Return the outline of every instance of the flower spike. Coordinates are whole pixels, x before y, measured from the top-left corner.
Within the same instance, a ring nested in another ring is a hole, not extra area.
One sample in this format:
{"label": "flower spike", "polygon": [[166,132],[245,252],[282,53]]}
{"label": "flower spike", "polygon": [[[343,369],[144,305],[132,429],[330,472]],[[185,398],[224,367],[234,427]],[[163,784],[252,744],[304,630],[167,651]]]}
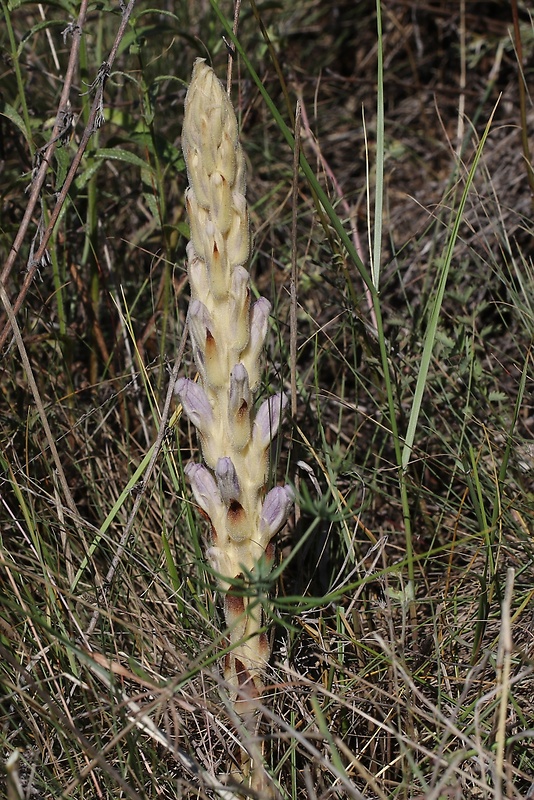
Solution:
{"label": "flower spike", "polygon": [[239,711],[253,711],[263,690],[262,676],[269,654],[261,603],[255,598],[253,580],[241,597],[235,590],[274,559],[271,540],[288,518],[295,497],[288,486],[276,487],[266,494],[266,485],[269,446],[279,427],[288,399],[280,393],[264,401],[255,414],[254,399],[260,384],[262,350],[266,339],[271,304],[263,297],[251,304],[250,278],[247,268],[250,252],[249,216],[245,195],[245,161],[239,140],[237,122],[230,100],[211,68],[200,58],[195,64],[186,99],[182,143],[189,182],[186,199],[191,235],[187,250],[191,297],[189,325],[199,383],[181,377],[175,387],[186,415],[199,431],[205,465],[191,463],[185,468],[196,501],[211,521],[211,542],[206,554],[225,596],[224,607],[230,645],[224,672]]}

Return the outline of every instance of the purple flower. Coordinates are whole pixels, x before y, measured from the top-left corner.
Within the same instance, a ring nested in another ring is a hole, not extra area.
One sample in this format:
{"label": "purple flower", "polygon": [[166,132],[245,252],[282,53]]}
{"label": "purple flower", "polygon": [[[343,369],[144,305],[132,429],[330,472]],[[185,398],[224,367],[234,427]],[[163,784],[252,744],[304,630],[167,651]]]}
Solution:
{"label": "purple flower", "polygon": [[241,355],[241,359],[245,364],[248,371],[250,384],[252,391],[255,391],[260,381],[260,356],[266,336],[268,327],[269,316],[271,309],[271,304],[266,298],[260,297],[253,305],[250,311],[249,330],[249,340],[247,345]]}
{"label": "purple flower", "polygon": [[268,325],[268,321],[271,310],[271,304],[265,297],[260,297],[252,306],[250,318],[250,339],[249,348],[257,357],[263,346],[266,337]]}
{"label": "purple flower", "polygon": [[205,348],[207,329],[211,331],[213,327],[211,317],[204,303],[198,300],[192,300],[190,304],[189,313],[189,326],[192,340],[195,347],[203,351]]}
{"label": "purple flower", "polygon": [[247,371],[244,365],[240,361],[233,369],[230,376],[229,410],[232,415],[236,415],[242,413],[243,406],[249,407],[251,403],[251,395],[249,385],[249,380]]}
{"label": "purple flower", "polygon": [[294,493],[292,489],[288,484],[284,486],[277,486],[270,491],[265,498],[261,512],[259,529],[262,538],[268,541],[278,532],[287,519],[294,502]]}
{"label": "purple flower", "polygon": [[259,409],[254,422],[253,431],[253,439],[260,449],[265,449],[277,433],[282,414],[287,404],[288,400],[286,396],[282,393],[278,393],[264,401]]}
{"label": "purple flower", "polygon": [[208,434],[213,423],[213,412],[211,406],[203,388],[197,383],[191,380],[184,378],[180,378],[176,383],[175,388],[175,392],[179,397],[186,415],[199,431],[204,435]]}
{"label": "purple flower", "polygon": [[228,505],[235,500],[240,500],[241,491],[237,475],[233,462],[230,457],[223,457],[218,460],[215,471],[218,485],[223,501]]}
{"label": "purple flower", "polygon": [[221,512],[224,508],[220,492],[213,476],[209,470],[201,464],[191,462],[185,466],[185,472],[191,484],[195,498],[198,504],[208,515],[214,525]]}

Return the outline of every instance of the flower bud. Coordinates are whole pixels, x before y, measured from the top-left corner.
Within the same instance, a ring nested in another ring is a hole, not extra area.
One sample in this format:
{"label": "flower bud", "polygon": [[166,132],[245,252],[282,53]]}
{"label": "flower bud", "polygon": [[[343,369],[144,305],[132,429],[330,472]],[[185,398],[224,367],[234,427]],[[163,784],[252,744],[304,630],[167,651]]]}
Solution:
{"label": "flower bud", "polygon": [[249,340],[250,312],[249,314],[250,304],[249,274],[245,268],[238,266],[233,269],[231,295],[234,305],[234,313],[232,323],[232,350],[239,355],[246,346]]}
{"label": "flower bud", "polygon": [[248,213],[246,201],[244,196],[238,192],[234,192],[232,196],[233,205],[232,207],[233,213],[231,226],[227,234],[227,248],[229,261],[232,266],[245,265],[248,261],[250,249],[250,238]]}
{"label": "flower bud", "polygon": [[203,259],[199,257],[194,248],[192,241],[187,244],[188,271],[191,294],[191,298],[205,300],[208,296],[210,291],[210,287],[207,267]]}
{"label": "flower bud", "polygon": [[231,226],[234,214],[233,211],[231,190],[229,185],[225,178],[217,171],[210,176],[211,216],[214,223],[221,234],[226,235]]}
{"label": "flower bud", "polygon": [[224,348],[220,348],[214,334],[214,324],[211,316],[205,305],[198,300],[193,300],[190,305],[189,314],[189,324],[196,364],[204,382],[212,388],[223,387],[228,383],[228,367],[227,360],[224,356]]}
{"label": "flower bud", "polygon": [[223,457],[218,460],[215,472],[221,496],[223,500],[228,506],[235,500],[239,501],[241,491],[236,471],[233,463],[230,457]]}
{"label": "flower bud", "polygon": [[278,393],[264,401],[259,409],[254,422],[253,431],[253,439],[255,446],[262,450],[268,447],[271,441],[277,433],[283,411],[287,405],[288,399],[283,393]]}
{"label": "flower bud", "polygon": [[204,229],[203,236],[204,252],[209,274],[210,286],[210,290],[215,300],[220,302],[225,300],[229,292],[231,280],[229,274],[230,270],[227,255],[225,242],[219,231],[215,227],[211,221],[207,221]]}
{"label": "flower bud", "polygon": [[254,392],[258,385],[260,380],[260,356],[265,340],[267,332],[269,315],[271,310],[271,303],[265,298],[261,297],[253,304],[250,314],[249,343],[241,355],[241,359],[246,367],[249,377],[251,391]]}
{"label": "flower bud", "polygon": [[206,337],[208,329],[211,333],[213,329],[213,324],[209,312],[204,303],[196,299],[191,301],[188,315],[189,329],[194,349],[202,351],[204,353],[206,345]]}
{"label": "flower bud", "polygon": [[200,140],[199,149],[202,155],[200,168],[210,176],[216,169],[217,145],[212,136],[212,130],[207,115],[201,112],[198,117]]}
{"label": "flower bud", "polygon": [[197,255],[205,261],[207,260],[206,245],[210,245],[210,241],[206,239],[204,234],[209,218],[207,210],[200,206],[193,191],[189,187],[185,194],[186,205],[188,212],[189,222],[192,242]]}
{"label": "flower bud", "polygon": [[[214,80],[210,75],[210,99],[213,105],[206,110],[206,116],[208,123],[210,135],[210,143],[215,157],[220,147],[227,116],[227,102],[219,103],[220,93],[218,90],[221,86],[218,80]],[[226,94],[223,90],[224,99],[227,100]]]}
{"label": "flower bud", "polygon": [[236,148],[236,172],[235,179],[232,185],[233,185],[235,191],[244,197],[246,192],[246,164],[239,141]]}
{"label": "flower bud", "polygon": [[248,374],[244,365],[240,361],[233,369],[230,375],[229,410],[232,417],[238,414],[242,411],[243,405],[250,407],[252,398],[249,386]]}
{"label": "flower bud", "polygon": [[224,507],[221,494],[211,473],[207,468],[200,464],[190,462],[186,466],[184,471],[191,484],[196,502],[210,518],[212,524],[217,525],[217,522],[221,520],[224,512]]}
{"label": "flower bud", "polygon": [[210,202],[210,188],[207,174],[201,167],[200,161],[201,157],[199,151],[194,145],[187,149],[183,141],[182,141],[184,152],[186,155],[186,162],[189,166],[187,171],[188,175],[189,184],[194,194],[197,203],[205,209],[209,208]]}
{"label": "flower bud", "polygon": [[217,171],[223,175],[229,186],[234,186],[236,177],[237,167],[237,155],[239,152],[240,160],[244,161],[242,153],[236,149],[235,141],[232,140],[227,131],[223,131],[221,142],[218,150]]}
{"label": "flower bud", "polygon": [[254,304],[251,310],[251,318],[250,327],[251,331],[250,342],[250,349],[260,351],[264,344],[267,332],[269,315],[271,311],[271,304],[265,297],[260,297]]}
{"label": "flower bud", "polygon": [[250,440],[251,432],[251,422],[250,415],[252,400],[252,396],[249,387],[248,373],[245,367],[242,363],[238,363],[231,372],[230,379],[229,404],[229,416],[228,421],[230,438],[233,445],[238,451],[242,450]]}
{"label": "flower bud", "polygon": [[175,385],[175,393],[178,395],[184,411],[188,418],[203,435],[208,435],[213,425],[213,412],[205,391],[199,384],[191,380],[184,378],[179,378]]}
{"label": "flower bud", "polygon": [[261,510],[259,530],[262,542],[265,546],[282,526],[286,522],[295,499],[293,489],[288,485],[274,487],[266,496]]}

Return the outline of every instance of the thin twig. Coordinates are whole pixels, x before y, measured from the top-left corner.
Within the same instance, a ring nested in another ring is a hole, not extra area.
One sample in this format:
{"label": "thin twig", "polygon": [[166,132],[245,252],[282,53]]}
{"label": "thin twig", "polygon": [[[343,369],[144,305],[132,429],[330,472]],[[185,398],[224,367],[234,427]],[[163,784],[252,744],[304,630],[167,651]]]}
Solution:
{"label": "thin twig", "polygon": [[[45,254],[47,246],[56,224],[90,138],[103,122],[102,111],[104,87],[135,4],[137,0],[131,0],[122,15],[121,22],[113,45],[107,60],[101,66],[94,84],[95,94],[85,130],[58,197],[47,227],[44,231],[40,244],[26,273],[25,279],[16,301],[13,305],[15,316],[20,309],[39,266]],[[9,320],[0,336],[0,348],[5,344],[11,326]],[[17,237],[17,247],[13,261],[22,243]],[[2,281],[5,285],[5,281],[2,274]],[[16,248],[14,244],[11,253]]]}
{"label": "thin twig", "polygon": [[77,65],[82,33],[88,5],[88,0],[82,0],[76,25],[71,26],[73,41],[55,123],[52,131],[50,140],[46,148],[46,153],[31,183],[31,192],[22,221],[16,236],[0,277],[0,281],[5,285],[20,250],[25,237],[45,180],[47,171],[61,133],[63,129],[65,117],[68,113],[69,103],[69,96]]}
{"label": "thin twig", "polygon": [[521,126],[521,138],[524,160],[531,193],[531,203],[534,210],[534,170],[532,163],[528,134],[525,77],[523,71],[523,54],[521,32],[519,23],[518,6],[517,0],[511,1],[514,31],[514,40],[518,69],[518,83]]}
{"label": "thin twig", "polygon": [[298,205],[299,165],[300,158],[301,104],[297,101],[295,117],[295,142],[293,160],[292,212],[291,247],[290,315],[290,353],[291,375],[291,416],[296,417],[297,407],[296,369],[297,351],[297,297],[298,275],[297,250],[297,228],[298,218],[297,209]]}
{"label": "thin twig", "polygon": [[513,593],[515,573],[514,568],[510,567],[507,572],[505,595],[502,605],[501,618],[501,626],[497,662],[497,681],[500,688],[500,697],[497,712],[496,741],[495,776],[495,800],[502,800],[503,794],[503,784],[505,776],[504,769],[504,762],[506,743],[506,721],[509,703],[510,677],[513,645],[511,629],[511,605]]}
{"label": "thin twig", "polygon": [[[235,51],[229,42],[225,39],[224,39],[227,49],[228,56],[227,73],[227,91],[229,98],[231,93],[232,77],[232,69],[233,61],[236,55]],[[234,7],[233,32],[234,36],[237,36],[241,4],[241,0],[235,0]]]}
{"label": "thin twig", "polygon": [[464,144],[465,118],[465,108],[467,77],[467,58],[466,35],[466,15],[465,0],[460,0],[460,24],[459,28],[460,38],[460,74],[459,85],[460,91],[458,103],[457,136],[456,154],[459,159],[461,156]]}
{"label": "thin twig", "polygon": [[[293,159],[292,215],[291,244],[291,270],[290,293],[290,362],[291,384],[291,417],[296,420],[297,408],[297,388],[296,381],[297,359],[297,298],[298,276],[297,245],[297,232],[298,216],[297,212],[299,191],[300,138],[301,128],[301,108],[300,101],[297,101],[295,116],[295,141]],[[300,513],[299,504],[295,503],[295,523],[299,521]],[[298,474],[295,477],[295,485],[298,493],[300,480]]]}

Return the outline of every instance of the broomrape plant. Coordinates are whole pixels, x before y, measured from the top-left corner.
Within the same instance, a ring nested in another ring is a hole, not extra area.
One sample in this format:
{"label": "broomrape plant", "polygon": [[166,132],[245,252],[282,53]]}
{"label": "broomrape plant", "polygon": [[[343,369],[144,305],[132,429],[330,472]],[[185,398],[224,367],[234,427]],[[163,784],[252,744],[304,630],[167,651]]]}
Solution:
{"label": "broomrape plant", "polygon": [[263,297],[251,304],[249,274],[246,268],[250,254],[249,220],[245,192],[245,162],[239,141],[235,113],[223,87],[209,66],[197,59],[186,98],[182,142],[189,183],[185,196],[192,236],[187,248],[191,297],[188,319],[198,382],[181,377],[175,387],[185,413],[198,432],[205,464],[189,463],[186,470],[196,501],[211,521],[211,544],[206,554],[224,593],[224,611],[231,645],[225,663],[225,678],[240,711],[245,711],[263,691],[262,674],[271,652],[265,633],[261,599],[254,590],[254,579],[271,568],[273,560],[272,538],[285,523],[295,498],[289,485],[275,487],[265,495],[270,443],[276,434],[288,399],[281,393],[270,397],[255,411],[254,398],[260,383],[260,358],[265,341],[271,304]]}

